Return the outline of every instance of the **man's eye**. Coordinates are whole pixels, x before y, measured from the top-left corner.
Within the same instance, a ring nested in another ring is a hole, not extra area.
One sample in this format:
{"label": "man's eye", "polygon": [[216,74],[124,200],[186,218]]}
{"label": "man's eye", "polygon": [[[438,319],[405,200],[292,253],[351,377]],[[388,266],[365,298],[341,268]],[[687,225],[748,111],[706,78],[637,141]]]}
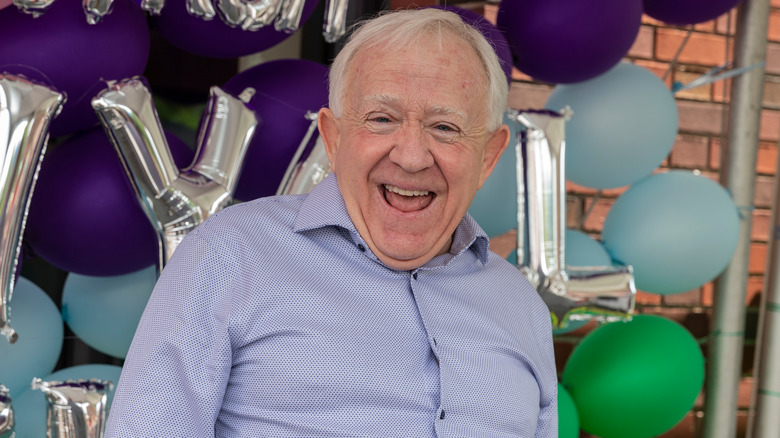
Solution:
{"label": "man's eye", "polygon": [[381,123],[389,123],[391,120],[387,117],[382,116],[379,116],[372,118],[371,121]]}

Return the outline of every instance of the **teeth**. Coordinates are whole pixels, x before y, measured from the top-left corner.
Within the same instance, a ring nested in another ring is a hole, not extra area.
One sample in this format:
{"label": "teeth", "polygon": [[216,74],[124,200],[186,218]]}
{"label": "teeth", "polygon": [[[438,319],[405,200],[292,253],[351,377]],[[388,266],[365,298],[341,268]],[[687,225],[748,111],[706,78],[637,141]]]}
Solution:
{"label": "teeth", "polygon": [[405,190],[391,185],[385,184],[384,186],[386,190],[398,194],[405,196],[424,196],[430,193],[427,191],[409,190]]}

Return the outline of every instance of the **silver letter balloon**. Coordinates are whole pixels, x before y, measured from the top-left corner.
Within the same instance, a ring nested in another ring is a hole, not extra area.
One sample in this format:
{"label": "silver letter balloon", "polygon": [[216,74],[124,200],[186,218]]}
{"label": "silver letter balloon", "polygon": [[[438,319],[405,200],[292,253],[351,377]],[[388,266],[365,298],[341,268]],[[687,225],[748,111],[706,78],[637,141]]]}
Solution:
{"label": "silver letter balloon", "polygon": [[634,310],[636,290],[631,266],[606,266],[567,268],[565,261],[565,221],[566,193],[564,164],[565,160],[565,121],[573,114],[567,109],[560,112],[541,110],[509,111],[510,118],[518,122],[525,128],[518,136],[516,147],[517,163],[518,213],[518,242],[517,257],[519,268],[535,287],[550,310],[554,329],[566,328],[571,320],[593,320],[610,321],[630,319]]}
{"label": "silver letter balloon", "polygon": [[31,385],[32,390],[39,390],[43,392],[48,403],[47,412],[47,438],[101,438],[104,434],[108,396],[109,392],[113,389],[113,383],[109,381],[96,379],[86,379],[45,382],[38,378],[34,378]]}
{"label": "silver letter balloon", "polygon": [[173,160],[149,90],[139,78],[112,83],[92,100],[93,107],[121,158],[139,201],[157,233],[160,245],[158,266],[161,270],[186,234],[213,214],[231,203],[248,145],[258,123],[255,113],[242,101],[228,94],[218,87],[212,87],[205,115],[201,123],[198,136],[198,149],[193,163],[185,169],[178,169]]}
{"label": "silver letter balloon", "polygon": [[36,178],[46,147],[50,122],[59,113],[65,100],[64,95],[48,87],[31,82],[22,77],[0,72],[0,146],[2,154],[0,158],[0,258],[0,331],[12,344],[17,339],[17,335],[10,325],[9,303],[13,292],[18,260],[20,254],[25,221]]}
{"label": "silver letter balloon", "polygon": [[4,435],[12,430],[14,426],[14,413],[8,388],[1,384],[0,385],[0,436]]}

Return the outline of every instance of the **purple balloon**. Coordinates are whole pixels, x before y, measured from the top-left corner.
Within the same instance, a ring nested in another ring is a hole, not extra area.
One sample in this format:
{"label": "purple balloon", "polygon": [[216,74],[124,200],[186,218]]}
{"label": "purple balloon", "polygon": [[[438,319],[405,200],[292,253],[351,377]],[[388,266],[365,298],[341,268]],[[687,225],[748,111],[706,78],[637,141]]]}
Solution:
{"label": "purple balloon", "polygon": [[[168,41],[180,49],[196,55],[213,58],[233,58],[247,55],[267,49],[283,41],[292,34],[276,31],[273,24],[262,28],[256,31],[246,31],[239,28],[233,28],[217,17],[207,21],[188,13],[186,7],[186,0],[167,0],[159,16],[153,16],[153,22],[157,31]],[[301,20],[301,27],[311,15],[319,0],[306,0]]]}
{"label": "purple balloon", "polygon": [[[255,132],[247,151],[242,172],[235,193],[235,198],[244,201],[275,194],[289,164],[310,126],[310,121],[305,118],[307,112],[316,112],[328,103],[327,67],[307,60],[293,59],[284,59],[262,63],[231,78],[222,88],[237,97],[247,86],[257,90],[248,104],[259,116],[261,123]],[[307,151],[311,150],[318,136],[314,135],[308,145]],[[306,158],[308,152],[304,152],[302,158]]]}
{"label": "purple balloon", "polygon": [[99,123],[91,105],[91,98],[105,86],[102,80],[118,80],[142,74],[145,68],[150,48],[150,36],[145,14],[133,0],[114,0],[113,11],[94,25],[89,25],[80,1],[58,0],[42,16],[36,18],[13,7],[0,10],[0,45],[0,71],[23,75],[67,93],[67,100],[60,115],[52,121],[50,132],[54,137],[72,133]]}
{"label": "purple balloon", "polygon": [[727,12],[739,4],[741,0],[644,0],[643,3],[645,13],[649,16],[668,24],[679,25],[687,25],[701,23],[714,19]]}
{"label": "purple balloon", "polygon": [[500,3],[497,21],[497,25],[504,33],[515,56],[515,67],[537,80],[550,83],[569,83],[580,82],[598,76],[614,66],[625,56],[635,40],[641,24],[642,0],[505,0]]}
{"label": "purple balloon", "polygon": [[461,17],[463,21],[480,30],[485,37],[492,45],[500,61],[503,70],[507,78],[508,83],[511,83],[513,60],[512,54],[505,36],[501,31],[483,16],[473,11],[456,6],[444,5],[433,6],[431,7],[456,13]]}
{"label": "purple balloon", "polygon": [[[69,138],[45,155],[31,202],[25,234],[25,239],[37,255],[60,269],[90,276],[115,276],[137,271],[156,263],[158,257],[157,242],[154,230],[138,202],[116,151],[102,128],[94,128]],[[166,133],[173,157],[179,167],[187,166],[195,155],[185,143],[174,136]]]}

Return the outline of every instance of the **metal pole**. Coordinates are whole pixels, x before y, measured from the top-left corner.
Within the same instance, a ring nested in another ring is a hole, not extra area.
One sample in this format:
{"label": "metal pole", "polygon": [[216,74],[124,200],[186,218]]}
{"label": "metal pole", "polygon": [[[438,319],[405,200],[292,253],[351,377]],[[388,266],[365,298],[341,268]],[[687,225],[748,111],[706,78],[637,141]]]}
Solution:
{"label": "metal pole", "polygon": [[[708,373],[705,404],[704,438],[736,437],[737,392],[740,379],[745,317],[746,289],[752,220],[751,208],[753,204],[755,171],[764,76],[764,69],[753,69],[733,79],[730,98],[727,151],[723,151],[724,164],[721,168],[721,181],[730,192],[736,205],[742,208],[738,246],[732,261],[716,282],[712,329],[709,344]],[[744,0],[738,7],[734,68],[748,67],[764,61],[766,54],[769,7],[769,0]]]}

